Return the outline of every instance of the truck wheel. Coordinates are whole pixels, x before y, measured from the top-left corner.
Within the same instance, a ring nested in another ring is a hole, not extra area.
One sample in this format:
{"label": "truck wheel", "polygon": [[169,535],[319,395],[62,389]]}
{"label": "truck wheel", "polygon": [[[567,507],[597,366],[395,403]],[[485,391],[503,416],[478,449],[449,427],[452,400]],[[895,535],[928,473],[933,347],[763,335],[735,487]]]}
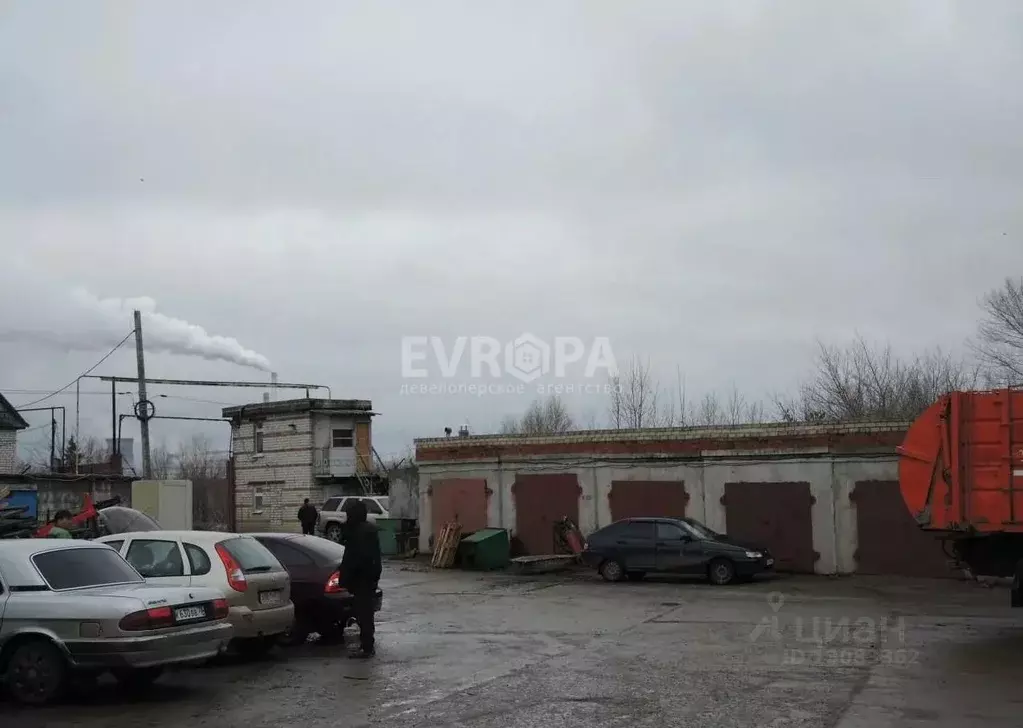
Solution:
{"label": "truck wheel", "polygon": [[18,702],[31,705],[41,705],[57,701],[65,694],[69,684],[69,671],[67,661],[59,649],[47,640],[40,638],[27,642],[16,648],[6,666],[6,688],[10,695]]}
{"label": "truck wheel", "polygon": [[1010,595],[1010,606],[1013,608],[1019,608],[1023,607],[1023,560],[1017,562],[1014,574]]}
{"label": "truck wheel", "polygon": [[336,523],[329,523],[325,529],[325,537],[340,544],[342,530],[340,524]]}

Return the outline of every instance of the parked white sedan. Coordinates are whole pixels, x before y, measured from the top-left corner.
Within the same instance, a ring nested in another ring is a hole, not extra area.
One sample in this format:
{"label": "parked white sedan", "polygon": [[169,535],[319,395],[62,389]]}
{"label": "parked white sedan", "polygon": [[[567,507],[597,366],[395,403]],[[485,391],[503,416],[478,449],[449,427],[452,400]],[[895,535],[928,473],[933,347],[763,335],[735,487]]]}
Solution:
{"label": "parked white sedan", "polygon": [[145,531],[104,536],[96,540],[116,548],[151,584],[185,586],[203,586],[217,588],[225,594],[230,608],[229,620],[234,628],[233,646],[246,654],[255,655],[269,651],[291,628],[294,620],[294,609],[290,595],[291,585],[288,573],[271,552],[251,536],[211,531]]}
{"label": "parked white sedan", "polygon": [[41,704],[57,699],[65,691],[74,672],[93,674],[110,671],[123,683],[137,687],[152,683],[167,665],[206,661],[223,650],[231,636],[227,601],[219,590],[199,587],[151,585],[114,550],[101,544],[79,540],[11,539],[0,544],[0,675],[8,692],[20,703]]}

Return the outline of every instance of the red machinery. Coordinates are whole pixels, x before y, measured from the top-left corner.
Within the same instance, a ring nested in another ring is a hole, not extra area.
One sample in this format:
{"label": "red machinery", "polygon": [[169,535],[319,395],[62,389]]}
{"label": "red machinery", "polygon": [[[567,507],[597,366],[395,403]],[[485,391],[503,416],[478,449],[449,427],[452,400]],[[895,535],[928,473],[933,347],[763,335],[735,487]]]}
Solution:
{"label": "red machinery", "polygon": [[1014,578],[1012,605],[1023,607],[1023,436],[1023,388],[1009,388],[999,390],[972,392],[953,392],[941,398],[916,419],[908,431],[899,452],[899,480],[903,499],[922,529],[934,532],[952,546],[957,558],[968,566],[974,574]]}
{"label": "red machinery", "polygon": [[[88,494],[83,495],[83,502],[81,510],[76,514],[72,516],[72,523],[75,528],[82,528],[90,524],[92,520],[97,518],[98,513],[91,496]],[[35,531],[34,537],[39,538],[44,538],[48,536],[54,525],[53,523],[48,523]]]}

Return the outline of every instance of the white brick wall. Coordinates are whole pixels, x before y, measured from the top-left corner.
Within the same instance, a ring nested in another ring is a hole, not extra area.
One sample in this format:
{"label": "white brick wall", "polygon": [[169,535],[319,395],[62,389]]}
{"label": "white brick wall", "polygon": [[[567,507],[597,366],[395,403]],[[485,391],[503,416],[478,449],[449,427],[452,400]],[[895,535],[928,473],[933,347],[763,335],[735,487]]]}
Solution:
{"label": "white brick wall", "polygon": [[[271,530],[278,531],[296,531],[301,530],[295,518],[303,499],[312,496],[315,485],[312,466],[313,458],[313,439],[310,415],[304,414],[263,420],[263,453],[255,453],[255,424],[247,421],[233,431],[232,440],[235,464],[237,522],[239,531]],[[256,506],[257,493],[262,495],[262,509]]]}
{"label": "white brick wall", "polygon": [[6,474],[16,472],[16,466],[17,462],[16,453],[16,431],[12,430],[0,430],[0,473]]}

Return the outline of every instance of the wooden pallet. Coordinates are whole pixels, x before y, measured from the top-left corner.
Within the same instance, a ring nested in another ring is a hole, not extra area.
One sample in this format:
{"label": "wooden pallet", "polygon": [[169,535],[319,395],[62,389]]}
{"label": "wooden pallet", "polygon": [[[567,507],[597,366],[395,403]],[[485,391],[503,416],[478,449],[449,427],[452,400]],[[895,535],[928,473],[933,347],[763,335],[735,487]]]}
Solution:
{"label": "wooden pallet", "polygon": [[436,541],[431,562],[431,566],[435,568],[451,568],[454,564],[461,537],[461,525],[455,522],[448,522],[442,529]]}

